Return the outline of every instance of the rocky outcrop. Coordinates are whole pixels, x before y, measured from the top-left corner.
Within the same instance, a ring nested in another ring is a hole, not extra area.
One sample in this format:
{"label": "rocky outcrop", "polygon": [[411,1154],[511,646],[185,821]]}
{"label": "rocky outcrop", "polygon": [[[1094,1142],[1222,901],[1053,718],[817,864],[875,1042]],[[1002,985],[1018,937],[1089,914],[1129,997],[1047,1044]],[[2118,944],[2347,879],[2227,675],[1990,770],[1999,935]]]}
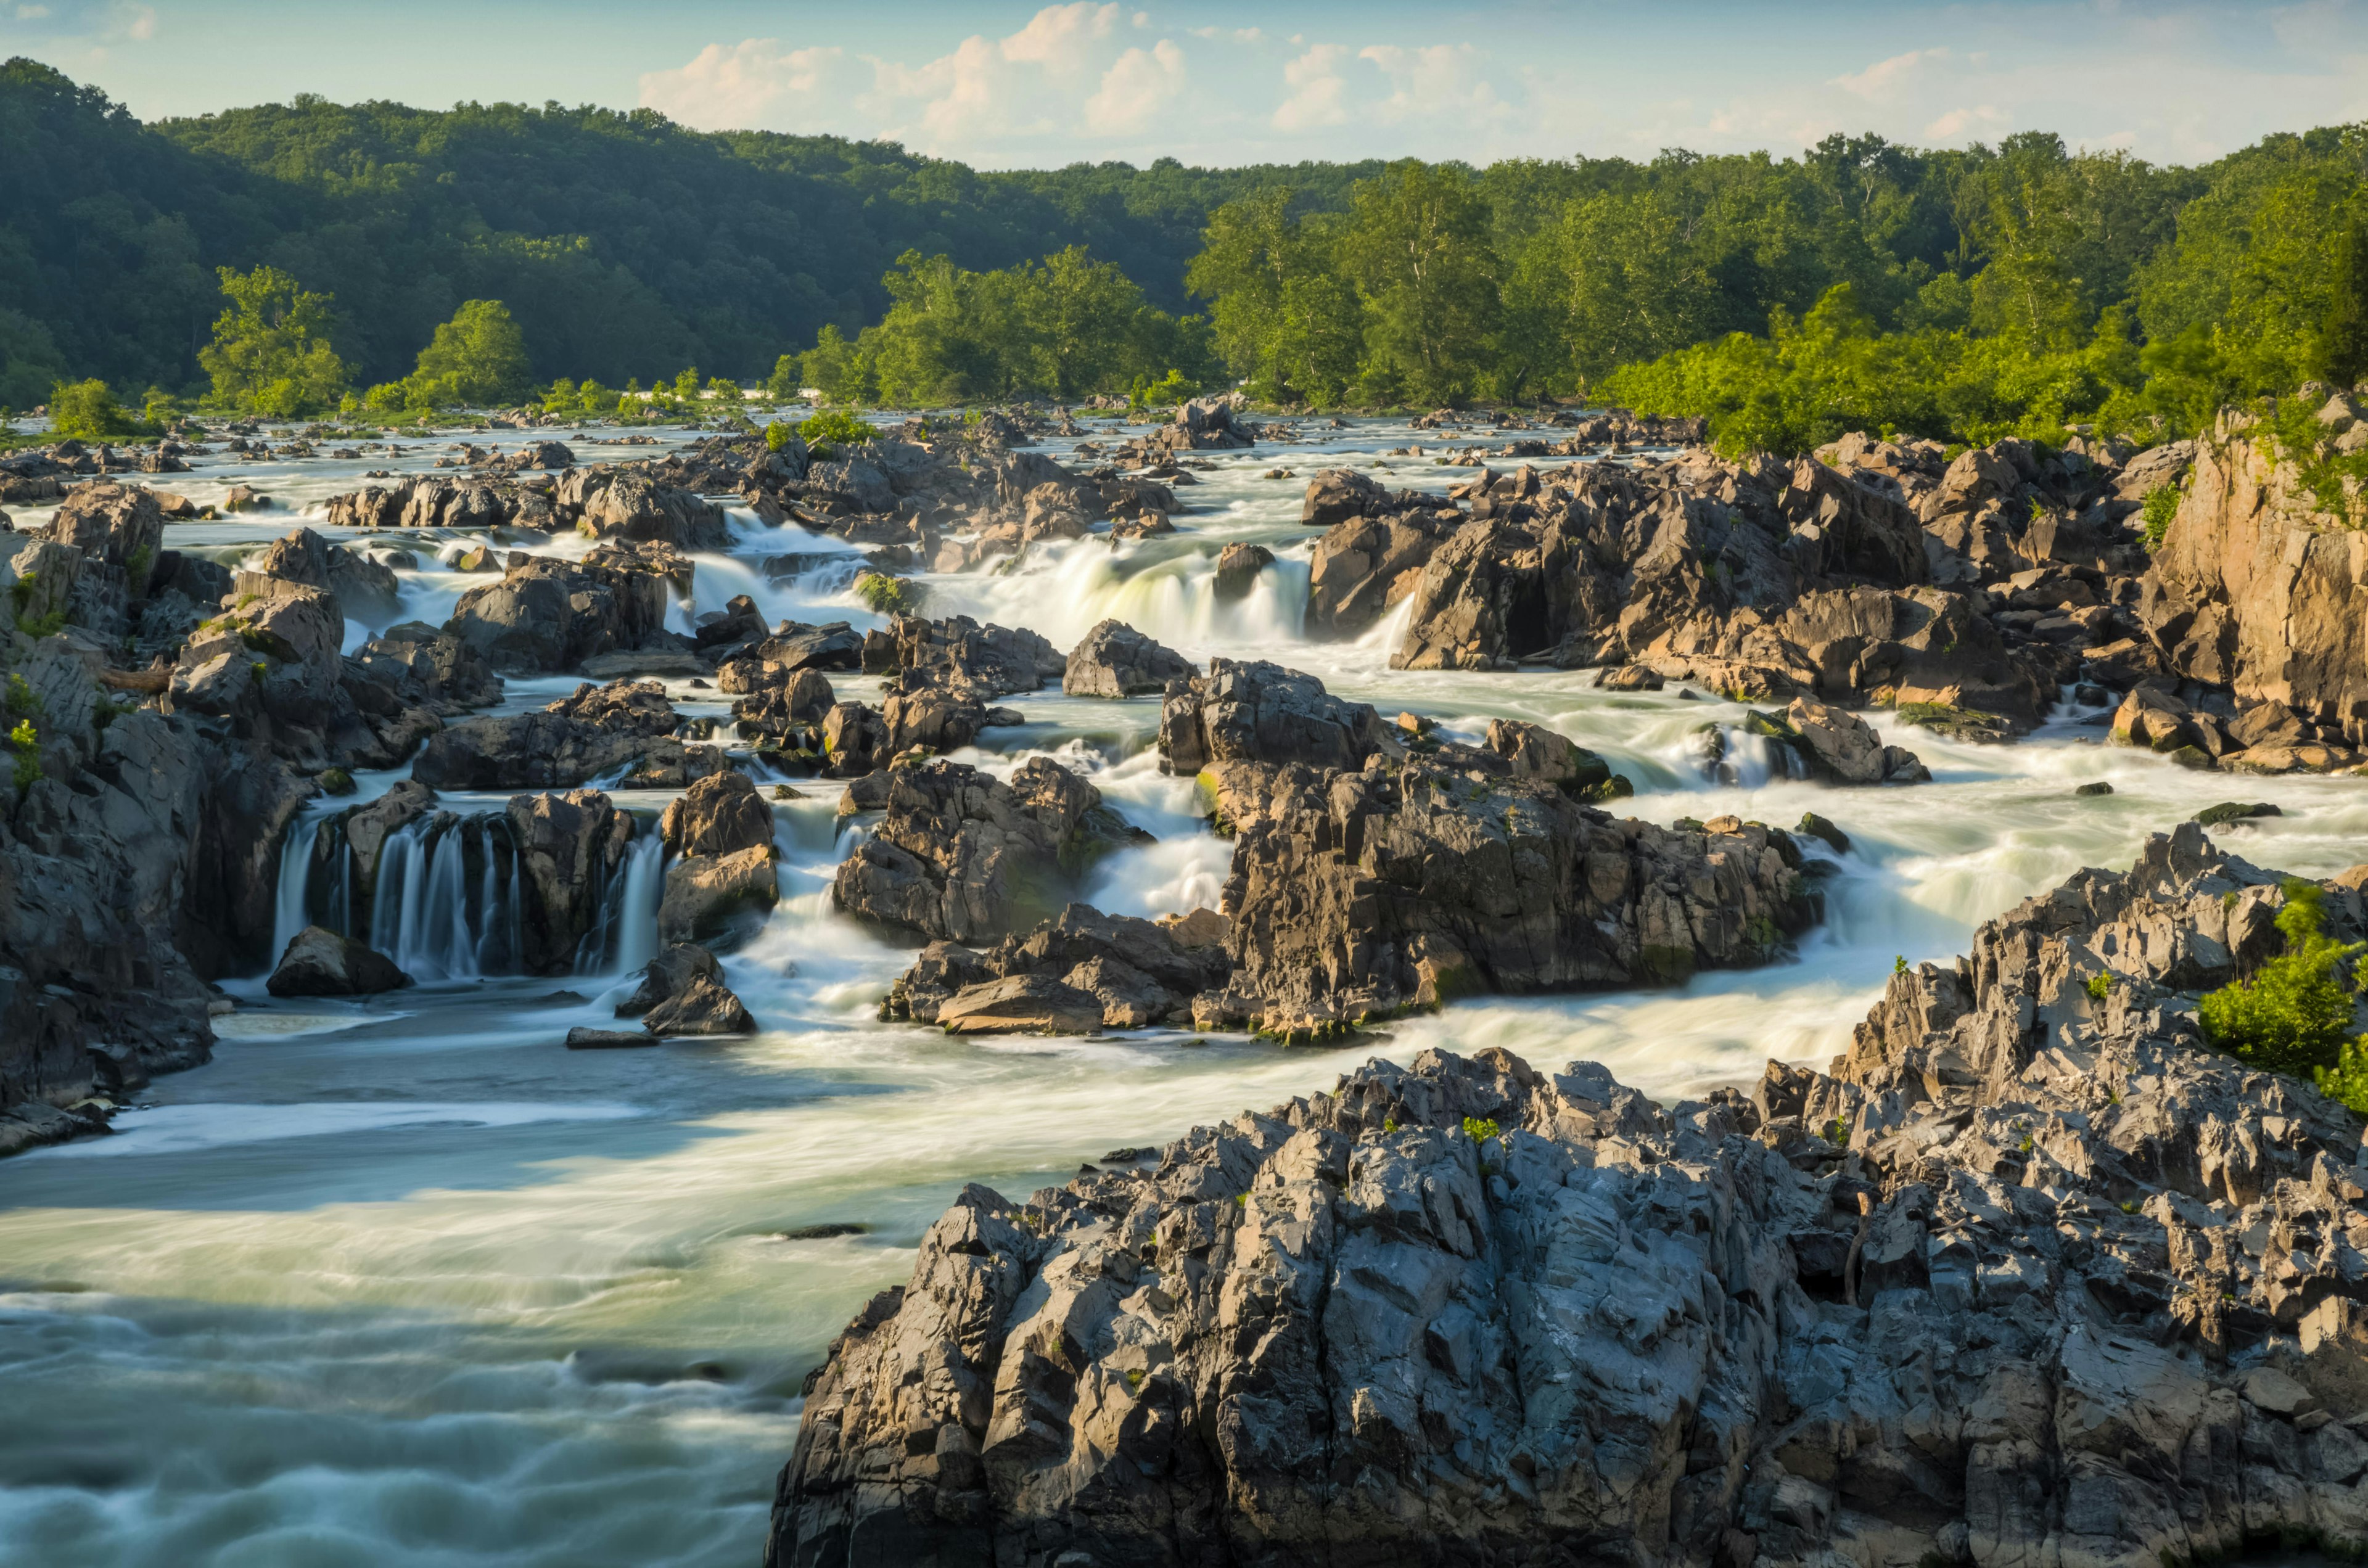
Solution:
{"label": "rocky outcrop", "polygon": [[681,722],[658,682],[619,681],[597,687],[586,682],[569,697],[529,713],[473,718],[445,728],[429,738],[413,767],[412,778],[437,790],[482,790],[570,788],[624,771],[636,782],[679,785],[716,773],[723,767],[720,749],[675,738]]}
{"label": "rocky outcrop", "polygon": [[1074,903],[1028,932],[1009,935],[984,953],[948,940],[930,943],[893,989],[882,1008],[883,1017],[944,1026],[951,1032],[1092,1032],[1103,1028],[1136,1028],[1169,1021],[1189,1022],[1193,996],[1222,985],[1230,966],[1218,942],[1190,940],[1199,933],[1133,917],[1105,915],[1087,904]]}
{"label": "rocky outcrop", "polygon": [[145,597],[150,578],[163,547],[163,515],[155,494],[142,487],[101,482],[76,487],[69,493],[52,518],[47,537],[52,543],[77,549],[89,560],[126,571],[125,589],[131,598]]}
{"label": "rocky outcrop", "polygon": [[[1333,524],[1314,545],[1305,618],[1306,632],[1315,637],[1354,637],[1370,629],[1387,611],[1413,593],[1432,553],[1464,523],[1465,517],[1450,504],[1444,511],[1433,506],[1408,507],[1383,514],[1353,511]],[[1309,512],[1328,515],[1335,507],[1319,507],[1315,486],[1310,486]]]}
{"label": "rocky outcrop", "polygon": [[2208,438],[2197,443],[2184,494],[2153,560],[2137,612],[2169,672],[2187,680],[2226,688],[2244,703],[2277,703],[2309,728],[2296,742],[2368,750],[2368,636],[2356,605],[2368,585],[2368,535],[2325,509],[2305,471],[2332,453],[2336,441],[2357,427],[2355,416],[2344,412],[2324,423],[2321,450],[2279,455],[2271,437],[2228,415]]}
{"label": "rocky outcrop", "polygon": [[1207,675],[1172,683],[1165,695],[1158,744],[1165,771],[1191,776],[1218,762],[1245,761],[1273,765],[1298,762],[1319,767],[1357,768],[1371,756],[1395,746],[1372,706],[1331,696],[1318,678],[1264,661],[1242,662],[1215,657]]}
{"label": "rocky outcrop", "polygon": [[1795,699],[1781,722],[1767,715],[1753,716],[1787,744],[1810,777],[1831,784],[1851,785],[1928,782],[1931,775],[1915,753],[1884,744],[1873,727],[1854,714],[1804,699]]}
{"label": "rocky outcrop", "polygon": [[445,628],[473,649],[499,672],[519,674],[565,673],[598,654],[670,644],[672,635],[663,629],[670,578],[661,561],[600,551],[580,562],[513,552],[500,580],[463,593]]}
{"label": "rocky outcrop", "polygon": [[723,507],[679,487],[655,482],[645,474],[601,467],[572,469],[560,478],[553,494],[563,517],[572,517],[576,531],[592,538],[660,542],[685,551],[714,551],[725,548],[732,539]]}
{"label": "rocky outcrop", "polygon": [[837,904],[860,920],[928,939],[970,943],[990,942],[1050,916],[1068,904],[1086,870],[1110,847],[1148,839],[1104,805],[1094,786],[1048,759],[1036,757],[1014,771],[1007,784],[970,766],[936,761],[889,770],[884,818],[839,867],[833,884]]}
{"label": "rocky outcrop", "polygon": [[233,593],[268,592],[272,582],[288,582],[317,589],[327,595],[340,619],[374,619],[393,609],[399,598],[399,584],[392,568],[346,547],[330,543],[307,527],[282,537],[255,557],[241,563],[233,579]]}
{"label": "rocky outcrop", "polygon": [[522,884],[519,964],[524,973],[562,973],[572,967],[586,937],[598,928],[609,883],[618,870],[633,834],[632,819],[598,790],[575,790],[564,793],[520,794],[508,800],[506,814],[517,858],[517,874]]}
{"label": "rocky outcrop", "polygon": [[738,997],[724,984],[721,965],[710,949],[689,942],[671,945],[650,962],[636,991],[615,1009],[619,1017],[641,1017],[649,1035],[704,1037],[745,1035],[756,1032],[757,1024]]}
{"label": "rocky outcrop", "polygon": [[1097,624],[1066,659],[1062,682],[1066,695],[1118,699],[1163,691],[1169,681],[1191,677],[1193,666],[1179,654],[1118,620],[1106,619]]}
{"label": "rocky outcrop", "polygon": [[1230,995],[1206,1009],[1209,1023],[1254,1021],[1277,1033],[1325,1027],[1442,1003],[1475,991],[1515,993],[1681,982],[1700,969],[1763,963],[1781,955],[1819,913],[1787,834],[1727,817],[1691,831],[1615,820],[1542,781],[1493,777],[1415,756],[1395,769],[1378,759],[1357,772],[1290,766],[1269,775],[1263,809],[1241,821],[1222,906],[1232,917]]}
{"label": "rocky outcrop", "polygon": [[661,940],[725,946],[745,937],[779,901],[773,812],[746,775],[727,769],[699,780],[669,805],[660,824],[666,849],[673,859],[667,867],[658,919]]}
{"label": "rocky outcrop", "polygon": [[1771,1063],[1758,1089],[1659,1107],[1588,1062],[1545,1073],[1500,1050],[1368,1062],[1325,1093],[1186,1134],[1144,1164],[1102,1168],[1018,1204],[973,1185],[926,1234],[910,1281],[871,1301],[814,1373],[776,1502],[769,1563],[928,1562],[2192,1562],[2272,1532],[2345,1550],[2368,1537],[2357,1479],[2368,1450],[2350,1423],[2368,1378],[2368,1281],[2344,1237],[2368,1225],[2358,1118],[2299,1085],[2199,1050],[2188,989],[2226,972],[2277,896],[2276,880],[2214,853],[2192,828],[2150,842],[2133,873],[2089,872],[1982,928],[1966,960],[1900,972],[1829,1075]]}
{"label": "rocky outcrop", "polygon": [[1034,691],[1065,675],[1066,660],[1043,637],[1032,631],[980,623],[966,615],[934,620],[902,615],[892,620],[888,634],[893,642],[894,668],[934,676],[951,689],[985,701],[1002,696]]}
{"label": "rocky outcrop", "polygon": [[1255,588],[1259,574],[1276,560],[1273,552],[1261,545],[1237,540],[1226,543],[1218,552],[1211,589],[1218,603],[1235,602],[1247,597]]}
{"label": "rocky outcrop", "polygon": [[383,954],[336,932],[318,926],[308,926],[291,938],[267,982],[267,989],[274,996],[342,996],[374,994],[413,984],[413,979]]}

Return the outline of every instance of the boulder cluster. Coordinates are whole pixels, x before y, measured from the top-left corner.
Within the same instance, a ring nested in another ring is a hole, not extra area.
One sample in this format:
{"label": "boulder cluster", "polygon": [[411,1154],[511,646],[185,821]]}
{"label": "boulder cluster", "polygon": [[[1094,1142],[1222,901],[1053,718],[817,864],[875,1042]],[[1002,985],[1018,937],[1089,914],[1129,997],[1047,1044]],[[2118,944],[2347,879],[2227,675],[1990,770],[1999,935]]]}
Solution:
{"label": "boulder cluster", "polygon": [[[1368,1062],[1323,1093],[1107,1159],[1020,1203],[973,1185],[926,1234],[909,1281],[871,1300],[810,1376],[795,1450],[780,1477],[767,1562],[820,1568],[919,1562],[1349,1563],[2203,1562],[2269,1536],[2348,1552],[2368,1540],[2368,1178],[2361,1118],[2304,1086],[2203,1048],[2194,996],[2260,961],[2288,882],[2215,849],[2193,825],[2150,840],[2129,872],[2088,871],[1982,927],[1964,959],[1905,970],[1825,1072],[1771,1062],[1759,1085],[1663,1107],[1586,1062],[1543,1071],[1501,1050]],[[2322,887],[2330,928],[2368,933],[2362,867]]]}

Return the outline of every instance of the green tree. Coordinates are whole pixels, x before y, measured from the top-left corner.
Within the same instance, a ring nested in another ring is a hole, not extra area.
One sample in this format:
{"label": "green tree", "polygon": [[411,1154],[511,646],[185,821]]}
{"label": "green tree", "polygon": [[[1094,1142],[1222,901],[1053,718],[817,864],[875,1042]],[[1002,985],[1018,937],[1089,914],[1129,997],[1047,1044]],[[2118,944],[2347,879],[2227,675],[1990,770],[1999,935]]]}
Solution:
{"label": "green tree", "polygon": [[63,438],[102,440],[153,432],[120,406],[104,381],[89,379],[76,383],[58,383],[51,392],[49,403],[52,433]]}
{"label": "green tree", "polygon": [[328,340],[331,296],[305,291],[289,274],[266,265],[243,275],[228,267],[218,268],[222,291],[233,302],[216,320],[211,342],[199,353],[199,361],[213,380],[213,402],[233,412],[288,417],[326,411],[336,405],[347,384],[347,370]]}
{"label": "green tree", "polygon": [[1429,403],[1455,403],[1473,396],[1494,356],[1501,313],[1497,283],[1499,263],[1491,240],[1489,211],[1470,176],[1458,168],[1407,160],[1357,186],[1339,253],[1344,270],[1356,286],[1367,313],[1365,380],[1375,391]]}
{"label": "green tree", "polygon": [[2368,223],[2356,219],[2343,229],[2335,248],[2331,284],[2332,297],[2313,345],[2314,373],[2338,388],[2351,388],[2368,379]]}
{"label": "green tree", "polygon": [[2214,1045],[2268,1070],[2294,1074],[2339,1066],[2343,1044],[2353,1036],[2353,988],[2341,975],[2342,967],[2368,949],[2368,943],[2341,944],[2323,935],[2324,894],[2316,884],[2294,880],[2285,885],[2286,901],[2274,924],[2286,939],[2286,952],[2263,963],[2255,974],[2203,996],[2198,1014],[2207,1039]]}
{"label": "green tree", "polygon": [[414,404],[429,407],[489,407],[515,402],[526,396],[530,383],[530,363],[523,333],[503,301],[472,299],[463,303],[450,320],[437,326],[428,344],[421,349],[407,388]]}

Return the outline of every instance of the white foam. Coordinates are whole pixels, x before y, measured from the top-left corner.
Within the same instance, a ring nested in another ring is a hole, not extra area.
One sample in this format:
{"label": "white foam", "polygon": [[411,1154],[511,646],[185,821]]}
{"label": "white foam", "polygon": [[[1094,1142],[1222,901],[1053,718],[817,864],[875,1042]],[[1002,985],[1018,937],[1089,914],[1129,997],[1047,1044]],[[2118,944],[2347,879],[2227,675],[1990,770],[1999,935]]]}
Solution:
{"label": "white foam", "polygon": [[507,1127],[540,1122],[619,1120],[643,1114],[638,1108],[617,1104],[495,1102],[319,1102],[293,1105],[203,1103],[166,1106],[124,1111],[114,1120],[115,1136],[67,1144],[42,1153],[47,1159],[184,1153],[200,1149],[286,1139],[430,1126]]}

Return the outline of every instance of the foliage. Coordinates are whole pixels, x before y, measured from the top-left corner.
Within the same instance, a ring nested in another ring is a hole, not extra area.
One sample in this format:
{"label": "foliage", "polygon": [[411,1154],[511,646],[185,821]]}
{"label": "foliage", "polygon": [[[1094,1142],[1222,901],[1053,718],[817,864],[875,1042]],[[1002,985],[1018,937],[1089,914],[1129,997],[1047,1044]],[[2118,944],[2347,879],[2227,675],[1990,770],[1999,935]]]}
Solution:
{"label": "foliage", "polygon": [[2333,256],[2330,301],[2312,344],[2313,373],[2338,388],[2351,388],[2368,380],[2368,223],[2355,218],[2342,232]]}
{"label": "foliage", "polygon": [[1499,1124],[1494,1119],[1466,1116],[1462,1119],[1462,1128],[1466,1136],[1480,1143],[1500,1137]]}
{"label": "foliage", "polygon": [[2111,991],[2112,980],[2109,974],[2101,971],[2089,977],[2085,988],[2092,999],[2101,1002],[2108,998]]}
{"label": "foliage", "polygon": [[101,440],[152,432],[120,406],[106,382],[94,379],[53,388],[49,398],[53,436],[87,440]]}
{"label": "foliage", "polygon": [[9,672],[6,687],[5,708],[8,714],[19,717],[46,717],[46,705],[40,694],[34,690],[20,672]]}
{"label": "foliage", "polygon": [[212,380],[212,402],[230,411],[277,417],[299,417],[334,410],[347,383],[347,369],[327,340],[332,297],[306,290],[289,274],[266,265],[243,275],[228,267],[217,268],[222,292],[233,302],[215,321],[212,340],[197,357]]}
{"label": "foliage", "polygon": [[919,612],[924,596],[923,587],[908,580],[881,573],[867,571],[856,576],[851,590],[864,605],[875,613],[886,616],[916,614]]}
{"label": "foliage", "polygon": [[2147,493],[2142,503],[2140,516],[2148,550],[2158,550],[2177,512],[2180,498],[2176,487],[2163,484]]}
{"label": "foliage", "polygon": [[2355,1037],[2342,1042],[2335,1065],[2314,1069],[2314,1080],[2319,1091],[2356,1112],[2368,1116],[2368,1037]]}
{"label": "foliage", "polygon": [[2322,934],[2324,894],[2315,884],[2295,881],[2285,884],[2286,903],[2276,917],[2276,926],[2286,938],[2286,952],[2263,963],[2256,973],[2203,996],[2198,1012],[2206,1038],[2216,1047],[2265,1069],[2294,1074],[2338,1065],[2342,1046],[2351,1037],[2352,991],[2340,969],[2368,948],[2368,943],[2340,944]]}
{"label": "foliage", "polygon": [[471,300],[462,304],[450,320],[437,326],[429,343],[420,352],[405,392],[411,405],[424,407],[489,407],[516,402],[525,396],[531,377],[524,335],[500,301]]}
{"label": "foliage", "polygon": [[823,460],[829,460],[836,448],[859,446],[876,437],[879,432],[871,424],[852,412],[841,409],[833,409],[817,413],[794,426],[795,431],[808,445],[810,454]]}
{"label": "foliage", "polygon": [[17,755],[14,765],[14,780],[19,791],[27,790],[41,775],[38,734],[34,725],[28,719],[21,719],[8,733],[7,737]]}

